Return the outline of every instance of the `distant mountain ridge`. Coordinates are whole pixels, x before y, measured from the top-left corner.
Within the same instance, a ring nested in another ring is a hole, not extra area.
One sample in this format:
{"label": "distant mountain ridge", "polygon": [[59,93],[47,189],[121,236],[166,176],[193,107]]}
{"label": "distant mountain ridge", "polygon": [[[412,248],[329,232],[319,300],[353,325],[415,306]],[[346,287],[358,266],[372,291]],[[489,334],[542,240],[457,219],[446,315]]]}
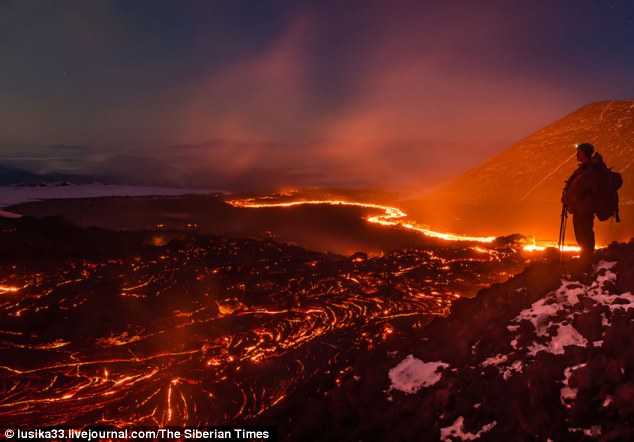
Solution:
{"label": "distant mountain ridge", "polygon": [[35,174],[25,171],[7,167],[0,165],[0,185],[9,185],[13,184],[31,182],[35,182],[40,181],[41,177]]}
{"label": "distant mountain ridge", "polygon": [[21,185],[41,185],[56,184],[78,182],[89,182],[91,181],[87,178],[75,175],[56,173],[39,174],[2,165],[0,165],[0,186]]}
{"label": "distant mountain ridge", "polygon": [[620,192],[621,203],[634,202],[634,126],[634,101],[605,101],[589,104],[541,129],[478,166],[471,169],[439,188],[433,197],[447,201],[474,204],[490,204],[532,202],[558,202],[564,182],[577,166],[574,145],[589,141],[603,157],[607,165],[623,174],[624,184]]}

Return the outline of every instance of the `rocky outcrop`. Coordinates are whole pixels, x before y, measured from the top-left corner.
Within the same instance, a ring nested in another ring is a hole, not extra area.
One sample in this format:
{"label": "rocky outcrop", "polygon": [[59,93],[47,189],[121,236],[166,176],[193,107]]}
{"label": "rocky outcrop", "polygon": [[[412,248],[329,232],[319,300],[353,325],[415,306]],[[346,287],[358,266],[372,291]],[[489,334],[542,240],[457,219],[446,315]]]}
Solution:
{"label": "rocky outcrop", "polygon": [[319,394],[301,392],[310,399],[300,406],[291,399],[285,407],[262,418],[262,422],[281,422],[281,435],[291,440],[317,440],[325,437],[352,440],[631,440],[634,415],[634,262],[634,243],[614,244],[599,252],[592,274],[569,274],[566,266],[558,263],[536,263],[508,281],[481,291],[476,298],[456,301],[448,318],[439,318],[423,330],[413,330],[406,336],[396,336],[371,357],[357,361],[334,387]]}

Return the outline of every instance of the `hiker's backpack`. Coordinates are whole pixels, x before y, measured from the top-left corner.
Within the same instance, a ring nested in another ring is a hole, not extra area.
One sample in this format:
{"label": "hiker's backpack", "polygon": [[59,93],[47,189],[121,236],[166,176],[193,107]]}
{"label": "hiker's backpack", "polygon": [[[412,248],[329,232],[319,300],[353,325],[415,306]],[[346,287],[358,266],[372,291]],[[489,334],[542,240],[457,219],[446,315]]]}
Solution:
{"label": "hiker's backpack", "polygon": [[618,202],[618,188],[619,190],[624,182],[620,173],[612,171],[602,160],[594,166],[597,175],[598,193],[595,202],[595,214],[600,221],[606,221],[614,215],[616,222],[620,222]]}

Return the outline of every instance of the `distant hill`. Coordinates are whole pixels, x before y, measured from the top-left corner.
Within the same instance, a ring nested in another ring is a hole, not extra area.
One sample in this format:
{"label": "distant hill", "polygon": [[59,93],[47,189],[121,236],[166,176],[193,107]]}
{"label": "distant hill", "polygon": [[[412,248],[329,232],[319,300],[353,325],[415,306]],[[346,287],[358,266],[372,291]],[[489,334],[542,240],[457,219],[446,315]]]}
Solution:
{"label": "distant hill", "polygon": [[87,177],[82,177],[75,175],[55,173],[39,174],[2,165],[0,165],[0,186],[19,185],[34,185],[50,183],[71,182],[69,181],[80,182],[86,181],[91,182]]}
{"label": "distant hill", "polygon": [[41,177],[35,174],[21,170],[16,169],[0,165],[0,185],[9,185],[13,184],[24,183],[37,182]]}
{"label": "distant hill", "polygon": [[621,202],[634,202],[634,167],[630,167],[634,159],[634,101],[604,101],[590,104],[556,121],[515,144],[487,161],[457,177],[439,190],[435,198],[464,203],[486,204],[539,201],[559,201],[564,182],[576,167],[574,144],[585,142],[592,143],[608,165],[623,174],[624,186],[620,192]]}

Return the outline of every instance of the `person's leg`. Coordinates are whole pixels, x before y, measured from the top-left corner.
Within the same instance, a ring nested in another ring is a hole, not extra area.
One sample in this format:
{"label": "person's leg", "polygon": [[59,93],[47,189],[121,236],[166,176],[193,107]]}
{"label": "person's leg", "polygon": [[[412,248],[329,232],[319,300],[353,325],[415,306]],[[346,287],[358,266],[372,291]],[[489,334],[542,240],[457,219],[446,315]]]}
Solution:
{"label": "person's leg", "polygon": [[595,244],[595,240],[593,228],[594,220],[594,214],[573,214],[573,224],[576,240],[581,248],[581,254],[580,259],[582,267],[586,269],[591,269]]}

